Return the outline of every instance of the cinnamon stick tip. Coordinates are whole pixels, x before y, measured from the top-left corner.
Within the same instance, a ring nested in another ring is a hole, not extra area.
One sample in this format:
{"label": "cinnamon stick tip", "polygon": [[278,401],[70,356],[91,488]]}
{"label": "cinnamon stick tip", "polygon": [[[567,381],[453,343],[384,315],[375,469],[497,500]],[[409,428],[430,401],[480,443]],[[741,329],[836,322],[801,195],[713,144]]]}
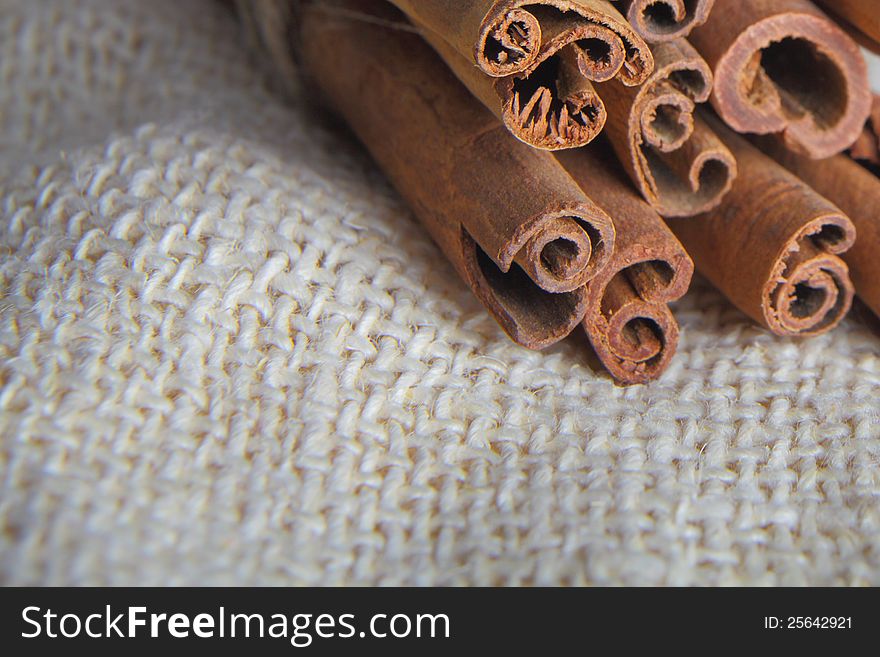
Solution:
{"label": "cinnamon stick tip", "polygon": [[638,309],[636,313],[616,316],[609,328],[609,346],[612,356],[612,360],[605,359],[604,364],[619,383],[625,385],[634,385],[645,384],[658,378],[667,368],[677,349],[680,333],[680,329],[669,308],[664,305],[652,305]]}
{"label": "cinnamon stick tip", "polygon": [[738,132],[758,134],[783,133],[788,148],[813,158],[825,158],[840,152],[855,142],[870,112],[871,101],[866,63],[857,45],[839,28],[829,20],[806,13],[786,12],[763,18],[741,33],[716,65],[712,103],[724,120]]}
{"label": "cinnamon stick tip", "polygon": [[693,0],[688,6],[681,0],[633,0],[627,13],[627,18],[640,34],[650,43],[663,43],[686,37],[693,29],[706,22],[713,7],[715,0]]}
{"label": "cinnamon stick tip", "polygon": [[767,283],[763,305],[765,319],[770,329],[778,335],[806,337],[818,335],[831,330],[839,324],[851,308],[855,292],[846,263],[837,256],[852,247],[856,239],[856,228],[845,215],[829,214],[815,219],[805,226],[787,245],[776,266],[776,273]]}
{"label": "cinnamon stick tip", "polygon": [[569,207],[547,212],[534,221],[524,224],[526,231],[511,241],[500,259],[509,268],[510,261],[515,260],[539,287],[553,293],[568,292],[584,286],[606,267],[614,250],[616,235],[613,222],[609,216],[597,208],[592,208],[585,204],[574,204]]}
{"label": "cinnamon stick tip", "polygon": [[522,8],[510,8],[503,12],[498,11],[491,13],[484,19],[474,51],[474,57],[478,67],[486,74],[492,77],[503,77],[520,72],[530,67],[539,55],[542,38],[542,33],[539,21],[531,12]]}

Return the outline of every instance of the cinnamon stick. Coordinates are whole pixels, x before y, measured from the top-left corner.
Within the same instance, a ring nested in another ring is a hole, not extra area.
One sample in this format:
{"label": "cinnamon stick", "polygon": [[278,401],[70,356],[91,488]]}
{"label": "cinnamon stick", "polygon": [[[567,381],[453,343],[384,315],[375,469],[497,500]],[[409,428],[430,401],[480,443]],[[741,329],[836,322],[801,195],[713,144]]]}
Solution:
{"label": "cinnamon stick", "polygon": [[603,130],[606,117],[605,107],[591,84],[617,78],[626,86],[641,85],[653,68],[653,58],[649,48],[613,6],[605,0],[476,0],[466,3],[449,0],[393,0],[423,30],[424,36],[468,89],[499,117],[517,138],[537,148],[551,150],[580,147],[589,143]]}
{"label": "cinnamon stick", "polygon": [[558,159],[590,197],[614,216],[617,233],[616,247],[610,263],[588,285],[588,300],[583,326],[598,357],[615,379],[624,384],[644,383],[659,377],[667,367],[677,348],[680,329],[667,304],[684,295],[690,285],[694,264],[682,246],[655,211],[634,193],[613,155],[607,150],[592,147],[558,154]]}
{"label": "cinnamon stick", "polygon": [[843,210],[852,221],[858,234],[858,238],[852,248],[843,257],[849,267],[856,292],[875,314],[880,315],[880,216],[880,179],[845,156],[837,156],[821,161],[810,160],[796,156],[775,143],[762,139],[759,143],[761,149],[814,189]]}
{"label": "cinnamon stick", "polygon": [[871,115],[858,139],[849,152],[850,156],[872,170],[880,176],[880,95],[874,95]]}
{"label": "cinnamon stick", "polygon": [[716,0],[616,0],[625,16],[641,36],[648,42],[653,44],[666,42],[685,37],[696,27],[706,22]]}
{"label": "cinnamon stick", "polygon": [[[354,0],[336,4],[347,12],[331,13],[324,4],[301,3],[293,27],[303,64],[315,85],[352,128],[473,291],[516,343],[539,349],[562,339],[581,321],[586,305],[586,283],[604,267],[613,251],[614,229],[609,216],[588,198],[552,156],[514,141],[496,119],[473,99],[422,40],[410,32],[391,27],[400,16],[391,6]],[[372,15],[374,22],[352,19],[350,10]]]}
{"label": "cinnamon stick", "polygon": [[676,219],[667,221],[694,260],[698,269],[740,309],[776,334],[784,336],[804,336],[820,334],[835,327],[851,308],[853,289],[847,266],[839,256],[853,246],[856,230],[842,211],[788,171],[713,119],[709,123],[737,158],[739,175],[731,190],[717,208],[692,219]]}
{"label": "cinnamon stick", "polygon": [[685,39],[654,45],[655,71],[641,88],[629,88],[612,81],[603,87],[602,95],[609,113],[606,133],[625,169],[645,199],[664,217],[692,216],[716,206],[730,188],[737,169],[734,157],[702,119],[695,115],[696,104],[708,101],[713,84],[712,74],[706,63]]}
{"label": "cinnamon stick", "polygon": [[454,50],[438,35],[426,30],[424,36],[468,90],[497,116],[514,137],[533,147],[543,150],[558,150],[585,146],[603,131],[607,117],[605,106],[591,82],[580,73],[574,50],[564,50],[524,73],[501,78],[491,78],[485,75]]}
{"label": "cinnamon stick", "polygon": [[618,74],[626,83],[637,85],[651,72],[651,51],[618,11],[606,0],[390,0],[415,22],[445,39],[451,47],[486,74],[493,77],[504,77],[523,72],[562,49],[573,45],[585,76],[595,81],[607,80]]}
{"label": "cinnamon stick", "polygon": [[857,139],[870,108],[867,66],[857,45],[809,0],[718,0],[705,25],[692,31],[691,41],[708,62],[715,76],[715,89],[712,96],[713,106],[726,123],[738,132],[760,134],[780,133],[788,148],[813,158],[823,158],[843,151]]}
{"label": "cinnamon stick", "polygon": [[815,0],[831,14],[844,20],[850,26],[863,35],[874,44],[875,50],[880,44],[880,4],[875,0]]}

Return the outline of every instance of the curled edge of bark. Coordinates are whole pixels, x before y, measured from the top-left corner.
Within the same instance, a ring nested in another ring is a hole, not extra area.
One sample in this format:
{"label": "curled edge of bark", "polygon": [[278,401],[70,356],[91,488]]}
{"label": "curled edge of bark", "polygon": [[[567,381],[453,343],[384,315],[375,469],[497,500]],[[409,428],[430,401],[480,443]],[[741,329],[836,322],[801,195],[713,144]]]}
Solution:
{"label": "curled edge of bark", "polygon": [[854,289],[847,266],[841,256],[855,244],[856,226],[840,209],[774,160],[722,125],[718,118],[706,115],[707,122],[737,158],[741,173],[730,192],[718,207],[693,220],[675,219],[667,222],[695,259],[698,269],[726,296],[745,313],[777,335],[785,337],[810,337],[830,331],[845,317],[852,305]]}
{"label": "curled edge of bark", "polygon": [[605,105],[593,86],[588,80],[580,75],[576,60],[576,54],[569,49],[539,64],[534,70],[523,74],[500,79],[493,84],[501,103],[501,117],[506,127],[521,141],[542,150],[557,150],[585,146],[594,140],[604,129],[607,119],[607,111]]}
{"label": "curled edge of bark", "polygon": [[666,42],[685,37],[695,28],[705,23],[713,8],[715,0],[622,0],[622,4],[625,8],[625,15],[630,23],[647,42],[653,44]]}
{"label": "curled edge of bark", "polygon": [[439,35],[421,24],[417,24],[426,40],[470,91],[501,119],[508,131],[521,141],[535,148],[552,151],[581,147],[593,141],[604,129],[607,118],[605,105],[590,81],[584,77],[580,69],[580,54],[573,45],[543,60],[532,69],[521,74],[500,78],[491,78],[483,74]]}
{"label": "curled edge of bark", "polygon": [[772,275],[763,288],[763,312],[769,328],[778,335],[807,337],[822,334],[836,327],[849,312],[855,292],[847,266],[839,256],[851,248],[856,239],[855,228],[849,219],[842,214],[830,214],[816,218],[790,239],[784,250],[778,257]]}
{"label": "curled edge of bark", "polygon": [[682,245],[658,215],[630,186],[622,169],[609,148],[562,152],[557,158],[580,186],[596,203],[613,217],[617,232],[615,251],[610,263],[587,285],[588,301],[583,326],[600,361],[617,381],[626,385],[644,383],[659,377],[668,366],[677,348],[679,327],[667,305],[685,295],[692,279],[694,264]]}
{"label": "curled edge of bark", "polygon": [[[639,189],[648,202],[664,217],[686,217],[702,213],[718,205],[730,189],[737,174],[736,160],[730,151],[695,112],[698,104],[708,100],[713,86],[713,76],[707,64],[685,40],[656,45],[658,66],[651,78],[637,93],[631,105],[627,125],[628,154],[619,152]],[[615,103],[610,111],[620,111],[620,107]]]}
{"label": "curled edge of bark", "polygon": [[[846,33],[829,20],[811,14],[783,13],[760,20],[739,34],[715,67],[715,88],[712,98],[713,105],[726,123],[738,132],[760,134],[781,133],[788,148],[814,159],[821,159],[843,151],[855,141],[870,110],[870,99],[867,66],[857,46]],[[814,84],[815,79],[821,80],[821,87]]]}
{"label": "curled edge of bark", "polygon": [[586,204],[576,204],[569,207],[549,210],[530,222],[524,223],[498,256],[496,263],[503,272],[508,272],[514,262],[520,266],[534,283],[546,291],[556,293],[570,292],[585,285],[606,267],[614,251],[615,229],[612,219],[596,207],[590,207]]}
{"label": "curled edge of bark", "polygon": [[622,57],[616,69],[605,75],[603,80],[617,75],[623,83],[632,86],[640,85],[653,70],[653,59],[650,49],[642,38],[613,6],[603,0],[588,2],[576,2],[572,0],[500,0],[489,11],[481,24],[473,54],[474,59],[479,69],[489,76],[501,78],[522,73],[533,68],[559,50],[584,39],[602,41],[612,54],[622,46]]}
{"label": "curled edge of bark", "polygon": [[535,284],[519,266],[514,266],[507,272],[502,272],[462,226],[459,241],[462,261],[460,270],[466,283],[500,326],[514,342],[529,349],[540,350],[555,344],[570,334],[582,320],[587,306],[587,288],[583,286],[570,292],[554,293],[548,292]]}
{"label": "curled edge of bark", "polygon": [[627,385],[644,383],[656,379],[665,371],[677,349],[679,334],[679,327],[667,304],[682,297],[689,287],[693,271],[693,264],[683,250],[661,249],[645,245],[634,245],[617,253],[610,270],[588,286],[589,293],[588,306],[583,325],[599,358],[616,380]]}
{"label": "curled edge of bark", "polygon": [[880,263],[876,251],[880,236],[880,179],[870,171],[848,157],[842,155],[822,161],[815,161],[800,157],[786,149],[773,138],[753,138],[752,142],[763,152],[771,157],[842,210],[855,225],[858,237],[852,248],[842,256],[850,269],[850,276],[855,287],[857,296],[880,317]]}

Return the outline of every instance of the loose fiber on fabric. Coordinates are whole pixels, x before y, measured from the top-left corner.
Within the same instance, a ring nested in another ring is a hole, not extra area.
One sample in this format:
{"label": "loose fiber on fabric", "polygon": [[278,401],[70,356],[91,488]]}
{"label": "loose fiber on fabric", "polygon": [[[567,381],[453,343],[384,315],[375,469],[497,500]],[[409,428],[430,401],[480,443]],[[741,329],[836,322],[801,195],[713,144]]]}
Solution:
{"label": "loose fiber on fabric", "polygon": [[649,386],[621,389],[592,364],[585,338],[578,334],[543,354],[513,346],[466,289],[362,150],[344,129],[270,93],[263,67],[247,54],[230,11],[211,1],[5,2],[0,30],[0,581],[13,584],[880,584],[880,339],[854,318],[831,335],[805,341],[779,340],[754,326],[701,280],[676,308],[683,330],[680,353],[663,379]]}

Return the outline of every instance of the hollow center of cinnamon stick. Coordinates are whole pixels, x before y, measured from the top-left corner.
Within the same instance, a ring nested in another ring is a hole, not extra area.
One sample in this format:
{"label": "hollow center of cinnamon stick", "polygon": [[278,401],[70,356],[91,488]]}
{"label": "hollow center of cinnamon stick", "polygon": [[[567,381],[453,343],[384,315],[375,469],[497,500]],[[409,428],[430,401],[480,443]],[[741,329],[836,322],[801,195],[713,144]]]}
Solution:
{"label": "hollow center of cinnamon stick", "polygon": [[708,194],[715,195],[727,184],[731,176],[731,172],[728,163],[722,160],[711,157],[705,161],[703,167],[700,172],[697,190],[701,190],[703,194]]}
{"label": "hollow center of cinnamon stick", "polygon": [[[815,44],[805,39],[788,37],[767,46],[760,53],[760,65],[767,77],[775,85],[784,113],[793,118],[799,118],[810,113],[820,128],[830,128],[839,122],[846,112],[848,99],[845,76],[829,57],[818,50]],[[750,95],[760,106],[767,99],[758,74]]]}
{"label": "hollow center of cinnamon stick", "polygon": [[846,233],[841,227],[833,224],[824,224],[820,231],[809,236],[809,238],[814,244],[818,248],[822,250],[835,251],[837,246],[846,239]]}
{"label": "hollow center of cinnamon stick", "polygon": [[651,301],[667,289],[676,274],[670,264],[662,260],[652,260],[633,264],[622,271],[640,298],[646,301]]}
{"label": "hollow center of cinnamon stick", "polygon": [[627,347],[627,357],[634,362],[645,362],[659,355],[663,349],[663,332],[653,319],[642,317],[636,317],[627,322],[622,331],[622,338]]}
{"label": "hollow center of cinnamon stick", "polygon": [[679,28],[678,22],[673,7],[668,3],[662,0],[659,0],[645,7],[643,12],[644,22],[653,32],[660,33],[671,31]]}
{"label": "hollow center of cinnamon stick", "polygon": [[512,65],[526,58],[529,45],[529,27],[523,21],[513,21],[502,28],[489,35],[485,43],[484,54],[488,61],[503,65]]}
{"label": "hollow center of cinnamon stick", "polygon": [[686,95],[694,99],[703,97],[710,82],[702,71],[690,69],[684,69],[675,71],[670,74],[668,79],[672,85]]}
{"label": "hollow center of cinnamon stick", "polygon": [[[559,115],[565,104],[561,97],[565,97],[565,89],[560,89],[560,82],[565,83],[560,78],[561,61],[558,56],[553,56],[543,62],[529,75],[515,78],[513,84],[515,97],[514,106],[520,108],[520,118],[523,125],[546,121],[548,116]],[[586,126],[590,121],[595,120],[597,114],[595,108],[587,106],[580,111],[567,113],[568,119],[582,126]],[[549,105],[546,104],[549,97]]]}
{"label": "hollow center of cinnamon stick", "polygon": [[[514,76],[512,82],[512,111],[520,128],[527,132],[532,132],[541,137],[546,136],[555,137],[568,135],[577,130],[590,131],[605,111],[596,95],[580,93],[578,84],[583,83],[570,60],[574,54],[566,48],[543,62],[528,75]],[[567,66],[563,66],[562,57],[567,57]]]}
{"label": "hollow center of cinnamon stick", "polygon": [[657,106],[653,117],[651,117],[649,128],[660,143],[677,143],[686,136],[688,129],[688,123],[683,120],[683,113],[680,107],[669,104],[662,104]]}
{"label": "hollow center of cinnamon stick", "polygon": [[542,250],[540,258],[543,266],[555,277],[561,279],[566,279],[574,275],[580,264],[580,250],[575,242],[564,238],[560,238],[547,243]]}
{"label": "hollow center of cinnamon stick", "polygon": [[827,294],[824,290],[812,287],[804,283],[800,283],[795,286],[795,293],[790,305],[790,311],[793,316],[800,319],[812,317],[818,313],[826,303]]}
{"label": "hollow center of cinnamon stick", "polygon": [[612,52],[610,44],[601,39],[593,38],[583,39],[577,42],[588,57],[590,61],[600,66],[611,66],[611,56]]}

